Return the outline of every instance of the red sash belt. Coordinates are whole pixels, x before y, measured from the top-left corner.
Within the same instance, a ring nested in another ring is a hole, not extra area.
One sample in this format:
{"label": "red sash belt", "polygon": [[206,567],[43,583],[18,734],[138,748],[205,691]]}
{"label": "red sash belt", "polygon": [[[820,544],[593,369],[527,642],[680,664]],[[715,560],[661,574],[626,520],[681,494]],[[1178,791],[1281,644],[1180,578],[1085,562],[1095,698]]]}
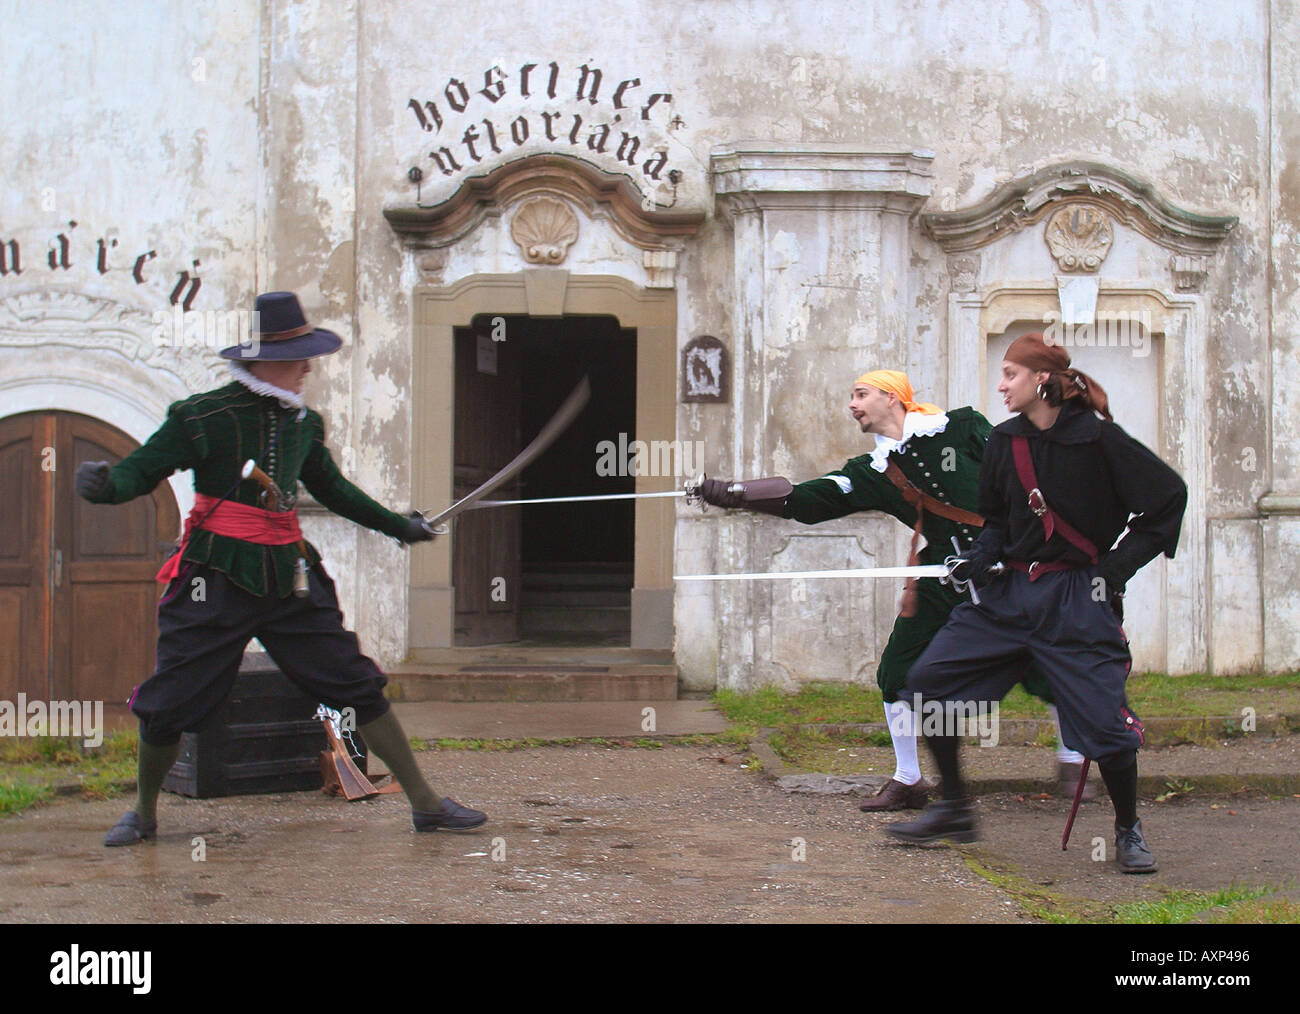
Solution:
{"label": "red sash belt", "polygon": [[220,501],[213,497],[196,493],[195,504],[187,519],[180,549],[168,559],[155,577],[159,582],[168,583],[177,576],[183,554],[193,531],[198,529],[260,545],[286,545],[300,542],[303,538],[295,511],[277,512],[226,500]]}
{"label": "red sash belt", "polygon": [[1028,574],[1031,582],[1043,573],[1079,569],[1082,565],[1063,561],[1045,562],[1036,561],[1028,562],[1013,559],[1005,561],[1008,567]]}

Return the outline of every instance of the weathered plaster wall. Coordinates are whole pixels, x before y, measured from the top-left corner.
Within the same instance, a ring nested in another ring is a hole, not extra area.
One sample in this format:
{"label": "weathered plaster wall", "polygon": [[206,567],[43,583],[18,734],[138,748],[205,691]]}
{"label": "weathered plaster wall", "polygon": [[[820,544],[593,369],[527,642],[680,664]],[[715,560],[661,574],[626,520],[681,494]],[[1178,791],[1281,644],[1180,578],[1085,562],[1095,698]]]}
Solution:
{"label": "weathered plaster wall", "polygon": [[[223,4],[220,9],[177,4],[77,2],[37,5],[10,0],[0,5],[0,21],[5,25],[0,83],[6,97],[5,127],[0,140],[6,186],[0,194],[0,240],[20,243],[22,271],[0,274],[0,299],[35,289],[73,292],[114,301],[146,315],[173,309],[168,298],[183,274],[203,280],[192,306],[209,309],[246,307],[255,281],[256,198],[258,186],[258,5],[252,0]],[[68,266],[51,269],[46,256],[61,253],[58,235],[68,236]],[[100,239],[104,245],[104,262],[98,261]],[[132,275],[140,256],[139,280]]]}
{"label": "weathered plaster wall", "polygon": [[1268,141],[1271,171],[1267,207],[1269,226],[1268,276],[1270,281],[1269,326],[1255,337],[1269,336],[1271,380],[1267,393],[1272,405],[1271,433],[1249,434],[1267,445],[1271,485],[1263,507],[1270,515],[1263,524],[1263,543],[1260,554],[1264,591],[1264,664],[1272,669],[1300,668],[1300,590],[1293,579],[1296,547],[1300,537],[1300,468],[1295,449],[1300,446],[1300,305],[1300,259],[1296,252],[1300,237],[1300,112],[1296,98],[1296,83],[1300,78],[1300,6],[1287,0],[1275,0],[1270,5],[1272,95]]}
{"label": "weathered plaster wall", "polygon": [[[411,461],[411,291],[422,275],[385,223],[382,209],[416,200],[407,169],[423,168],[422,203],[444,200],[468,177],[535,151],[568,151],[647,184],[644,163],[661,147],[682,182],[652,192],[659,203],[715,211],[710,153],[744,138],[935,152],[927,211],[967,208],[1010,178],[1074,157],[1104,162],[1155,184],[1163,196],[1192,211],[1241,217],[1207,278],[1211,458],[1203,515],[1211,529],[1207,573],[1234,573],[1242,590],[1265,585],[1254,624],[1238,606],[1210,613],[1215,667],[1300,666],[1300,599],[1265,574],[1296,538],[1292,514],[1255,519],[1261,495],[1300,496],[1290,449],[1300,435],[1295,389],[1300,290],[1294,254],[1300,204],[1294,83],[1300,70],[1300,12],[1287,0],[1219,4],[1188,0],[1150,6],[1113,2],[713,3],[667,0],[646,11],[533,0],[506,5],[316,0],[236,0],[213,7],[139,2],[42,5],[0,1],[0,90],[22,103],[0,138],[8,185],[0,195],[0,243],[20,242],[23,273],[0,273],[0,300],[38,289],[80,293],[147,314],[165,309],[183,271],[202,278],[195,309],[245,308],[259,289],[295,288],[314,321],[341,332],[348,346],[308,381],[344,470],[384,503],[405,507],[419,462]],[[947,401],[949,264],[940,250],[904,220],[890,224],[907,255],[903,272],[878,272],[876,250],[832,229],[774,224],[738,255],[739,226],[714,213],[682,252],[677,274],[679,342],[710,333],[763,366],[762,397],[738,417],[738,404],[680,406],[678,438],[703,441],[711,475],[750,469],[808,479],[866,448],[844,409],[848,382],[883,357],[912,373],[922,395]],[[326,544],[350,616],[380,662],[395,662],[405,649],[405,556],[383,537],[312,517],[308,529]],[[734,521],[715,513],[678,522],[677,568],[771,563],[795,530],[769,519]],[[835,676],[828,672],[762,673],[741,645],[719,671],[692,590],[678,599],[699,627],[677,647],[691,685]],[[488,222],[445,253],[444,279],[523,269],[505,217]],[[567,268],[645,280],[639,258],[600,221],[586,221]],[[754,294],[736,290],[738,260],[767,256],[774,316],[737,316]],[[899,553],[899,526],[838,522],[816,534],[868,533],[856,552]],[[790,625],[773,604],[710,602],[718,621]],[[575,95],[583,64],[603,74],[597,101]],[[887,633],[890,595],[860,606]],[[625,129],[640,138],[634,167],[614,151]],[[446,146],[463,168],[445,177],[428,153]],[[68,236],[71,265],[50,270],[45,256]],[[609,151],[591,151],[592,126],[610,124]],[[451,78],[466,84],[463,113],[446,98]],[[809,604],[803,618],[829,631],[837,623]],[[523,145],[509,135],[520,116],[530,125]],[[96,269],[97,238],[106,241],[107,272]],[[556,99],[545,95],[552,61],[558,66]],[[814,279],[816,265],[832,264],[842,277]],[[532,64],[529,97],[520,93],[522,65]],[[774,657],[799,657],[799,649],[773,644]],[[862,678],[850,659],[839,678]],[[431,100],[445,122],[432,129]]]}

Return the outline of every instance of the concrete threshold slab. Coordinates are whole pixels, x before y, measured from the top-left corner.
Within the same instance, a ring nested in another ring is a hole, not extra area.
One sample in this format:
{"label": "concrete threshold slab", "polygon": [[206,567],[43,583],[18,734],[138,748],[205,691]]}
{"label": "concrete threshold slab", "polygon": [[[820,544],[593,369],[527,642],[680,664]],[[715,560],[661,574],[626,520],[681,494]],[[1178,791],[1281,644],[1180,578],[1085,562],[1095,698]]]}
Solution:
{"label": "concrete threshold slab", "polygon": [[671,700],[677,697],[678,670],[675,666],[613,664],[509,663],[477,662],[439,666],[405,667],[388,671],[388,695],[391,700],[406,702],[431,701],[456,702],[613,702]]}
{"label": "concrete threshold slab", "polygon": [[728,722],[709,701],[637,700],[633,701],[559,702],[464,702],[426,701],[394,703],[394,709],[408,736],[429,740],[445,738],[466,739],[576,739],[657,737],[726,732]]}

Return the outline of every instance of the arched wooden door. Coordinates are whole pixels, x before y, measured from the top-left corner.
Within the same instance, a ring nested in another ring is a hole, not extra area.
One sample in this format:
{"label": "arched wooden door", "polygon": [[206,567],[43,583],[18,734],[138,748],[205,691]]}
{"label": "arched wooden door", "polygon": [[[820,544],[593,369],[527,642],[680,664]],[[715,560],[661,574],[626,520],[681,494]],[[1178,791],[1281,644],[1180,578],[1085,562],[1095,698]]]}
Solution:
{"label": "arched wooden door", "polygon": [[14,700],[18,692],[42,700],[102,700],[109,709],[124,704],[133,687],[151,674],[154,664],[158,588],[153,576],[179,533],[179,512],[169,484],[163,481],[152,495],[117,506],[93,505],[76,495],[73,478],[80,462],[102,460],[116,463],[138,446],[127,435],[93,418],[66,412],[37,412],[0,419],[0,699]]}

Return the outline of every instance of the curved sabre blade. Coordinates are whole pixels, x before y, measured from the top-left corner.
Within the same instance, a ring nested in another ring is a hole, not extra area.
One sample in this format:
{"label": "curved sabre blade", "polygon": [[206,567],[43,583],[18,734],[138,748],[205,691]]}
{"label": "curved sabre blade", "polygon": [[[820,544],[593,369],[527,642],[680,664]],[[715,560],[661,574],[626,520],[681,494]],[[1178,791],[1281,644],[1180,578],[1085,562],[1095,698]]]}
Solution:
{"label": "curved sabre blade", "polygon": [[572,422],[585,406],[590,398],[590,387],[589,378],[584,376],[530,444],[509,463],[479,487],[434,517],[426,519],[425,524],[430,530],[441,522],[449,520],[515,476],[545,451]]}

